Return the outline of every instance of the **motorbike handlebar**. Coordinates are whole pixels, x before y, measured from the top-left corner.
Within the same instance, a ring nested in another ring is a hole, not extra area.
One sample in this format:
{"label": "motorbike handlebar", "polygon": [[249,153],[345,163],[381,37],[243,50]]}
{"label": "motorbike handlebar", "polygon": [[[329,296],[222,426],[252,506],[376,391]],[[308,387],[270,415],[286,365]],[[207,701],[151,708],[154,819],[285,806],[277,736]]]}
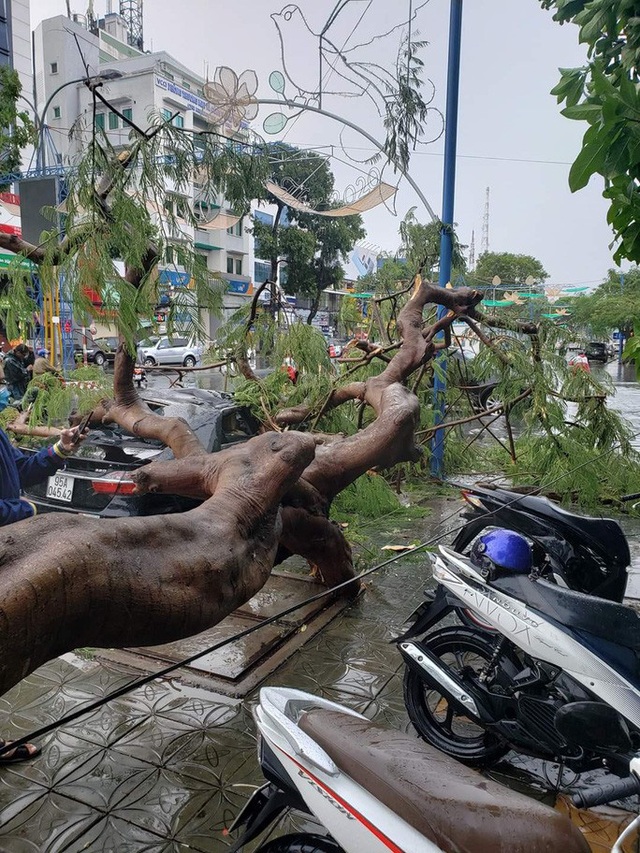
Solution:
{"label": "motorbike handlebar", "polygon": [[579,808],[588,808],[604,804],[640,793],[640,781],[636,776],[632,776],[601,785],[594,785],[573,794],[571,798],[574,805]]}

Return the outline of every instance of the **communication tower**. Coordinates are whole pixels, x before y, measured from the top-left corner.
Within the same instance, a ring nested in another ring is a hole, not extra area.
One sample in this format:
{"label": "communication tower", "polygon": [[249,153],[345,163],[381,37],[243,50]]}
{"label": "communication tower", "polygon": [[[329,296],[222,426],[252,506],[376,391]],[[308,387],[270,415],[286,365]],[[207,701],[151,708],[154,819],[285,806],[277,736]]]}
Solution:
{"label": "communication tower", "polygon": [[469,256],[468,260],[469,266],[469,270],[472,271],[475,267],[475,232],[476,231],[472,230],[470,245],[469,250]]}
{"label": "communication tower", "polygon": [[143,0],[120,0],[120,15],[125,21],[128,31],[128,43],[139,50],[143,51]]}
{"label": "communication tower", "polygon": [[481,255],[489,251],[489,224],[490,202],[490,188],[487,187],[482,229],[481,250]]}

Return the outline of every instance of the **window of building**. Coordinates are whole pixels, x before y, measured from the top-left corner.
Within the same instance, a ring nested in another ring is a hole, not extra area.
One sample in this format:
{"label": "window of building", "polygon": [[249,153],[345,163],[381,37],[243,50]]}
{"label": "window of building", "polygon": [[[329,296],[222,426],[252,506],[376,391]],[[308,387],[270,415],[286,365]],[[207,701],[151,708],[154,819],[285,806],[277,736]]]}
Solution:
{"label": "window of building", "polygon": [[190,90],[191,88],[191,87],[190,83],[186,80],[183,79],[182,84],[185,89]]}
{"label": "window of building", "polygon": [[235,265],[235,274],[240,275],[242,275],[242,258],[237,258],[236,257],[234,267]]}
{"label": "window of building", "polygon": [[165,259],[167,264],[174,264],[174,250],[172,246],[167,246],[165,250]]}
{"label": "window of building", "polygon": [[242,236],[243,232],[243,227],[242,229],[243,222],[242,217],[236,224],[232,226],[227,229],[227,233],[234,236]]}
{"label": "window of building", "polygon": [[165,121],[167,121],[171,118],[172,114],[172,112],[164,107],[161,112],[162,116]]}
{"label": "window of building", "polygon": [[175,127],[184,128],[184,117],[181,115],[177,115],[174,119],[173,123]]}
{"label": "window of building", "polygon": [[234,270],[234,261],[233,257],[229,256],[227,256],[227,273],[233,274]]}
{"label": "window of building", "polygon": [[54,106],[53,109],[53,118],[58,120],[61,116],[61,108],[58,106]]}
{"label": "window of building", "polygon": [[95,127],[104,130],[105,126],[105,113],[96,113],[95,118]]}
{"label": "window of building", "polygon": [[108,114],[108,126],[110,130],[118,129],[119,124],[118,117],[116,113],[110,111]]}
{"label": "window of building", "polygon": [[132,109],[130,108],[126,108],[122,110],[122,115],[127,119],[132,122]]}
{"label": "window of building", "polygon": [[257,261],[254,264],[254,282],[257,284],[263,283],[270,278],[271,265],[268,263]]}
{"label": "window of building", "polygon": [[58,72],[58,64],[57,62],[54,62],[50,63],[50,73],[53,74],[57,74]]}
{"label": "window of building", "polygon": [[11,65],[10,57],[9,30],[9,24],[5,0],[0,0],[0,65]]}
{"label": "window of building", "polygon": [[9,26],[6,17],[2,16],[0,19],[0,64],[9,64],[10,53],[9,46]]}

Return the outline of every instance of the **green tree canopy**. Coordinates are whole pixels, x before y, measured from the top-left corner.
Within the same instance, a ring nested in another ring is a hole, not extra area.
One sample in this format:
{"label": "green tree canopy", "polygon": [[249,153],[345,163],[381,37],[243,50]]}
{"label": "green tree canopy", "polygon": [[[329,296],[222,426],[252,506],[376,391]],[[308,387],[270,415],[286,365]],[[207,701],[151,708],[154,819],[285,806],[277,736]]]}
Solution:
{"label": "green tree canopy", "polygon": [[[432,280],[436,277],[439,266],[441,235],[443,223],[439,221],[431,221],[425,224],[419,222],[415,216],[415,208],[411,208],[402,221],[399,229],[401,240],[400,254],[406,259],[409,276],[413,275],[418,269],[422,267],[424,277]],[[466,272],[466,261],[463,252],[466,247],[461,245],[454,229],[452,238],[452,276]]]}
{"label": "green tree canopy", "polygon": [[640,262],[640,92],[638,88],[638,61],[640,57],[640,21],[638,3],[632,0],[541,0],[542,8],[554,10],[554,19],[560,23],[571,22],[579,26],[579,41],[587,46],[589,62],[582,68],[561,68],[561,79],[552,92],[565,107],[561,113],[568,118],[587,122],[589,126],[584,135],[581,149],[570,171],[569,184],[572,192],[583,188],[595,173],[606,179],[603,195],[610,203],[607,219],[619,243],[613,258],[618,262],[625,258],[635,262]]}
{"label": "green tree canopy", "polygon": [[[0,66],[0,177],[8,175],[18,170],[21,164],[21,150],[34,140],[34,127],[27,112],[19,110],[17,105],[22,89],[19,77],[16,71],[5,66]],[[0,182],[0,191],[5,190],[9,184]]]}
{"label": "green tree canopy", "polygon": [[640,268],[634,267],[622,276],[619,271],[613,269],[609,270],[607,278],[591,295],[577,297],[571,300],[571,326],[581,327],[597,337],[608,337],[613,330],[621,330],[627,337],[635,326],[640,326]]}
{"label": "green tree canopy", "polygon": [[486,252],[479,256],[476,268],[471,277],[484,283],[491,282],[494,277],[498,276],[504,285],[523,284],[530,276],[536,285],[542,284],[549,276],[540,261],[533,256],[506,252]]}
{"label": "green tree canopy", "polygon": [[[307,322],[311,322],[317,311],[321,293],[325,288],[339,284],[344,274],[342,265],[356,242],[364,237],[365,232],[360,215],[334,218],[310,214],[287,207],[288,226],[282,226],[282,213],[286,205],[273,195],[266,193],[265,200],[277,206],[277,213],[271,226],[254,217],[254,234],[258,241],[260,254],[271,261],[271,277],[275,282],[278,262],[285,261],[287,265],[287,277],[284,286],[287,293],[307,295],[311,300],[311,309]],[[312,151],[305,151],[280,143],[269,147],[272,180],[295,195],[300,200],[319,210],[331,210],[334,181],[327,159]]]}

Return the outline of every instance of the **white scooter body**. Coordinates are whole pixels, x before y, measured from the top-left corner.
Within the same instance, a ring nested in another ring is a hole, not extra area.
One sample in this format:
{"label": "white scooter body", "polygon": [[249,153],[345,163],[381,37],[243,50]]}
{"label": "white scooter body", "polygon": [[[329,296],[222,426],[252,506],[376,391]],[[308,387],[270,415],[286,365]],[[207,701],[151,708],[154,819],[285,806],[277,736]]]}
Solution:
{"label": "white scooter body", "polygon": [[442,853],[442,849],[428,840],[363,788],[338,769],[332,760],[294,721],[297,714],[313,703],[313,707],[348,713],[361,719],[366,718],[339,705],[296,690],[285,688],[263,688],[260,693],[260,703],[253,712],[260,734],[270,746],[296,786],[308,807],[347,853]]}
{"label": "white scooter body", "polygon": [[640,729],[640,692],[608,663],[569,634],[545,619],[536,611],[530,611],[524,603],[490,586],[467,558],[444,546],[438,546],[442,556],[433,556],[433,575],[438,582],[448,589],[483,622],[496,630],[533,658],[544,661],[561,668],[569,675],[618,711]]}

